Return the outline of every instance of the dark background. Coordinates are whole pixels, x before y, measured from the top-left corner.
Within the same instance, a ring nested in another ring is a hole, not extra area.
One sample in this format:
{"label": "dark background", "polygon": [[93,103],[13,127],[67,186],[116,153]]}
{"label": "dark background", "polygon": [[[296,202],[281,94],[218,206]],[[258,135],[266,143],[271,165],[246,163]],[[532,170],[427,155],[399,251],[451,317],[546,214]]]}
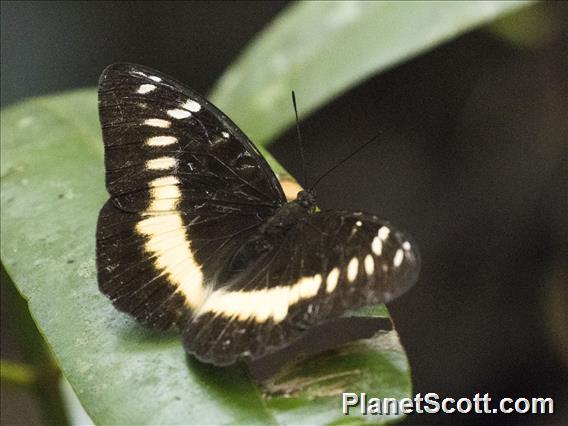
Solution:
{"label": "dark background", "polygon": [[[531,424],[568,423],[567,271],[566,147],[568,135],[568,3],[548,3],[535,7],[551,28],[539,42],[515,44],[485,29],[473,31],[409,62],[358,85],[302,122],[309,176],[313,179],[379,130],[382,138],[317,186],[321,208],[368,210],[387,218],[411,233],[421,249],[423,260],[421,279],[413,290],[389,306],[413,369],[414,391],[456,397],[487,393],[494,397],[555,397],[555,417],[501,416],[499,422]],[[3,2],[1,13],[1,100],[4,107],[27,97],[96,84],[101,70],[111,62],[128,61],[153,66],[205,94],[248,42],[286,6],[285,2],[181,3],[159,2]],[[2,389],[2,423],[38,423],[39,417],[34,400],[15,390]],[[297,178],[302,171],[293,129],[271,144],[271,152]],[[7,312],[10,308],[2,304],[2,358],[17,359],[19,352]],[[486,423],[497,418],[484,416],[412,417],[406,423],[445,422]]]}

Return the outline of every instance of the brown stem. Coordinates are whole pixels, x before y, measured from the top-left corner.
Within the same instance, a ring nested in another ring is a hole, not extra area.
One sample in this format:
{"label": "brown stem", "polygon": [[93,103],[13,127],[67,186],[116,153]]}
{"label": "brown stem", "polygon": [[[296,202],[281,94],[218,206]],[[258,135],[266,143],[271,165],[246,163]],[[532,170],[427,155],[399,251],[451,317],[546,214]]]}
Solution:
{"label": "brown stem", "polygon": [[69,422],[59,384],[61,373],[29,312],[27,303],[19,293],[3,265],[1,265],[0,279],[2,291],[2,296],[6,298],[14,333],[18,338],[18,343],[22,351],[25,362],[32,366],[35,376],[28,389],[32,390],[37,397],[46,424],[62,425],[67,426]]}

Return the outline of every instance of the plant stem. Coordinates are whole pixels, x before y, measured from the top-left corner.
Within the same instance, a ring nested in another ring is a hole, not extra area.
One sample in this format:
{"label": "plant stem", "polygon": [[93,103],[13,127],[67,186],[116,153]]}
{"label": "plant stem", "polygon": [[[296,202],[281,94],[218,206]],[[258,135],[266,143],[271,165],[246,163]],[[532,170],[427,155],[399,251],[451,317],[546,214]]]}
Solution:
{"label": "plant stem", "polygon": [[1,267],[0,278],[3,296],[8,300],[7,306],[9,306],[12,326],[27,365],[2,360],[2,382],[6,381],[24,386],[34,392],[37,397],[46,424],[63,425],[69,424],[64,402],[59,385],[61,373],[29,312],[27,303],[19,293],[2,264]]}
{"label": "plant stem", "polygon": [[37,380],[37,373],[34,367],[26,364],[5,360],[0,360],[0,372],[1,382],[3,386],[5,385],[23,388],[30,391],[36,384]]}

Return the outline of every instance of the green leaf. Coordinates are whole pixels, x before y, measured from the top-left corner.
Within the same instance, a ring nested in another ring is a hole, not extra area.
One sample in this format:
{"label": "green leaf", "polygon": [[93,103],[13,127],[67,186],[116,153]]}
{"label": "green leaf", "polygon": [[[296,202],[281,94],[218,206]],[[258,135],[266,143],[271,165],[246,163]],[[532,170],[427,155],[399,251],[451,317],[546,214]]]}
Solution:
{"label": "green leaf", "polygon": [[201,364],[186,357],[177,333],[158,333],[147,330],[113,308],[108,300],[98,292],[95,271],[95,227],[98,211],[107,197],[104,186],[103,161],[95,91],[80,91],[69,94],[31,100],[2,113],[2,236],[1,255],[7,271],[28,301],[31,313],[50,345],[58,362],[86,410],[95,422],[104,424],[181,423],[201,423],[206,419],[219,423],[309,423],[330,422],[341,418],[340,389],[371,392],[376,389],[389,396],[407,396],[410,391],[408,364],[394,331],[372,341],[360,343],[288,366],[282,374],[260,389],[242,368],[217,368]]}
{"label": "green leaf", "polygon": [[518,48],[523,48],[534,49],[551,42],[561,33],[561,29],[560,19],[556,19],[551,11],[546,4],[539,4],[539,7],[534,7],[522,10],[518,13],[501,18],[490,24],[487,29],[499,38],[509,43]]}
{"label": "green leaf", "polygon": [[0,372],[1,382],[3,386],[11,386],[31,389],[35,384],[37,380],[37,372],[35,367],[25,364],[17,362],[13,362],[8,360],[0,360]]}
{"label": "green leaf", "polygon": [[290,93],[294,89],[299,100],[300,113],[304,116],[373,74],[383,71],[426,51],[479,25],[490,21],[502,15],[533,3],[528,1],[504,1],[404,2],[345,1],[341,2],[299,2],[288,8],[262,33],[227,71],[212,92],[212,98],[256,143],[272,139],[293,122]]}
{"label": "green leaf", "polygon": [[[96,288],[94,238],[97,213],[107,197],[104,187],[103,153],[96,108],[96,93],[90,90],[27,101],[2,112],[1,144],[1,256],[7,272],[28,302],[31,313],[85,409],[97,424],[195,423],[241,424],[262,423],[352,423],[354,419],[341,414],[341,391],[365,392],[374,397],[410,397],[411,387],[408,362],[394,331],[286,366],[280,375],[259,387],[241,367],[221,369],[201,364],[185,356],[178,334],[150,332],[115,310]],[[313,2],[296,4],[285,13],[256,41],[224,78],[213,96],[257,141],[265,142],[292,121],[287,93],[293,86],[300,93],[304,112],[313,109],[365,77],[428,48],[498,14],[520,5],[514,2],[480,5],[457,3],[368,3],[362,4]],[[384,422],[392,419],[386,417],[358,419]]]}

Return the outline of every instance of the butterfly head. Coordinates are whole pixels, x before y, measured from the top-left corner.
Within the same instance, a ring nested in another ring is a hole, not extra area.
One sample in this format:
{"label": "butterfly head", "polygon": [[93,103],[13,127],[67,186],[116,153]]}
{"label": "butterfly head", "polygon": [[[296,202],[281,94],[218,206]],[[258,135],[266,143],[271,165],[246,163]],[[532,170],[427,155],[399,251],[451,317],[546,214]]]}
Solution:
{"label": "butterfly head", "polygon": [[309,190],[303,190],[299,192],[296,199],[296,203],[308,210],[313,210],[316,206],[316,194],[314,188]]}

